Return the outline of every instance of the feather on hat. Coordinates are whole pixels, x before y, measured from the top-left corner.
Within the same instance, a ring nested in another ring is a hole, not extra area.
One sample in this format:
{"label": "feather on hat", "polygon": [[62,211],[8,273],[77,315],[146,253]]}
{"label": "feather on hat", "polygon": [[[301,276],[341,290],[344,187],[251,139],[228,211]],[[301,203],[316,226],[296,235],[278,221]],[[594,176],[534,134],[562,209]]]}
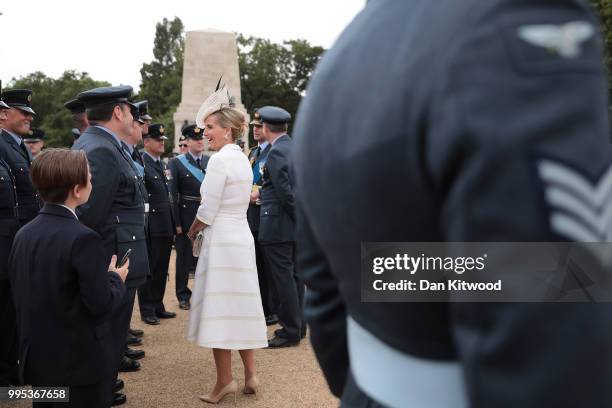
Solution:
{"label": "feather on hat", "polygon": [[228,90],[225,85],[221,86],[222,75],[218,82],[215,92],[206,99],[198,110],[195,120],[197,126],[202,129],[205,127],[204,122],[207,117],[223,108],[233,107],[235,106],[234,97],[231,97]]}

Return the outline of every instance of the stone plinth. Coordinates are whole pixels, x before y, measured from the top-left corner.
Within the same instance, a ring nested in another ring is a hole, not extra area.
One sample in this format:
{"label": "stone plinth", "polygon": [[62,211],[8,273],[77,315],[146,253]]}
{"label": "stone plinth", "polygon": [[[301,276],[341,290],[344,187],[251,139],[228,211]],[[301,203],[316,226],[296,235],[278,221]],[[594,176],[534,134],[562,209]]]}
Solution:
{"label": "stone plinth", "polygon": [[[182,96],[181,101],[174,115],[175,133],[174,143],[175,151],[178,151],[178,140],[181,134],[181,129],[186,121],[190,124],[195,123],[195,115],[203,102],[215,89],[221,75],[223,75],[221,83],[226,85],[231,95],[235,97],[236,103],[236,108],[247,114],[241,101],[238,53],[236,41],[234,33],[210,29],[191,31],[186,33],[185,51],[182,84]],[[248,129],[243,138],[248,146]]]}

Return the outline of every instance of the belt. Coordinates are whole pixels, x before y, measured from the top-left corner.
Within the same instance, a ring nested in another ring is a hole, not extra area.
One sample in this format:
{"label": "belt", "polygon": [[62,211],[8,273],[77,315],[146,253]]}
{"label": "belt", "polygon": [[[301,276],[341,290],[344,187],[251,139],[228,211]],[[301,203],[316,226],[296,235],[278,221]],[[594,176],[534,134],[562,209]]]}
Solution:
{"label": "belt", "polygon": [[0,217],[5,218],[18,218],[19,214],[18,207],[14,207],[12,208],[0,208]]}
{"label": "belt", "polygon": [[195,201],[199,202],[201,201],[201,197],[199,196],[195,196],[181,195],[181,197],[183,200],[190,201]]}

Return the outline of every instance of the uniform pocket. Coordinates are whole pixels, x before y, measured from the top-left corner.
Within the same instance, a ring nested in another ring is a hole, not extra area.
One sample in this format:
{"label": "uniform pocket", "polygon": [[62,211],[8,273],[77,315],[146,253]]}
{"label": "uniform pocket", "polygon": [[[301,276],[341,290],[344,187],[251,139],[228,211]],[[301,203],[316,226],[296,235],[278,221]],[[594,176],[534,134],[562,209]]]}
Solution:
{"label": "uniform pocket", "polygon": [[261,216],[278,216],[280,213],[280,207],[278,204],[274,203],[269,204],[263,203],[262,205],[261,212]]}
{"label": "uniform pocket", "polygon": [[119,226],[116,231],[116,241],[119,243],[125,243],[134,242],[145,239],[145,234],[144,227],[140,225],[124,225]]}

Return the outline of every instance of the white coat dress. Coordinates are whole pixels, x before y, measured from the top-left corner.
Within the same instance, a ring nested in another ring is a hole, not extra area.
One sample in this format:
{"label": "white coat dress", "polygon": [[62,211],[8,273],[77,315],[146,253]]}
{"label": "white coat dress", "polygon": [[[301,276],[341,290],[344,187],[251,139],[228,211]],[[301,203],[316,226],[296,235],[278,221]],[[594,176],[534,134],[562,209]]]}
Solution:
{"label": "white coat dress", "polygon": [[246,217],[252,185],[253,174],[248,160],[238,145],[228,144],[210,158],[201,188],[202,201],[196,216],[201,221],[210,226],[204,229],[204,238],[196,270],[188,329],[188,339],[204,347],[235,350],[267,347],[267,333],[257,275],[254,241]]}

